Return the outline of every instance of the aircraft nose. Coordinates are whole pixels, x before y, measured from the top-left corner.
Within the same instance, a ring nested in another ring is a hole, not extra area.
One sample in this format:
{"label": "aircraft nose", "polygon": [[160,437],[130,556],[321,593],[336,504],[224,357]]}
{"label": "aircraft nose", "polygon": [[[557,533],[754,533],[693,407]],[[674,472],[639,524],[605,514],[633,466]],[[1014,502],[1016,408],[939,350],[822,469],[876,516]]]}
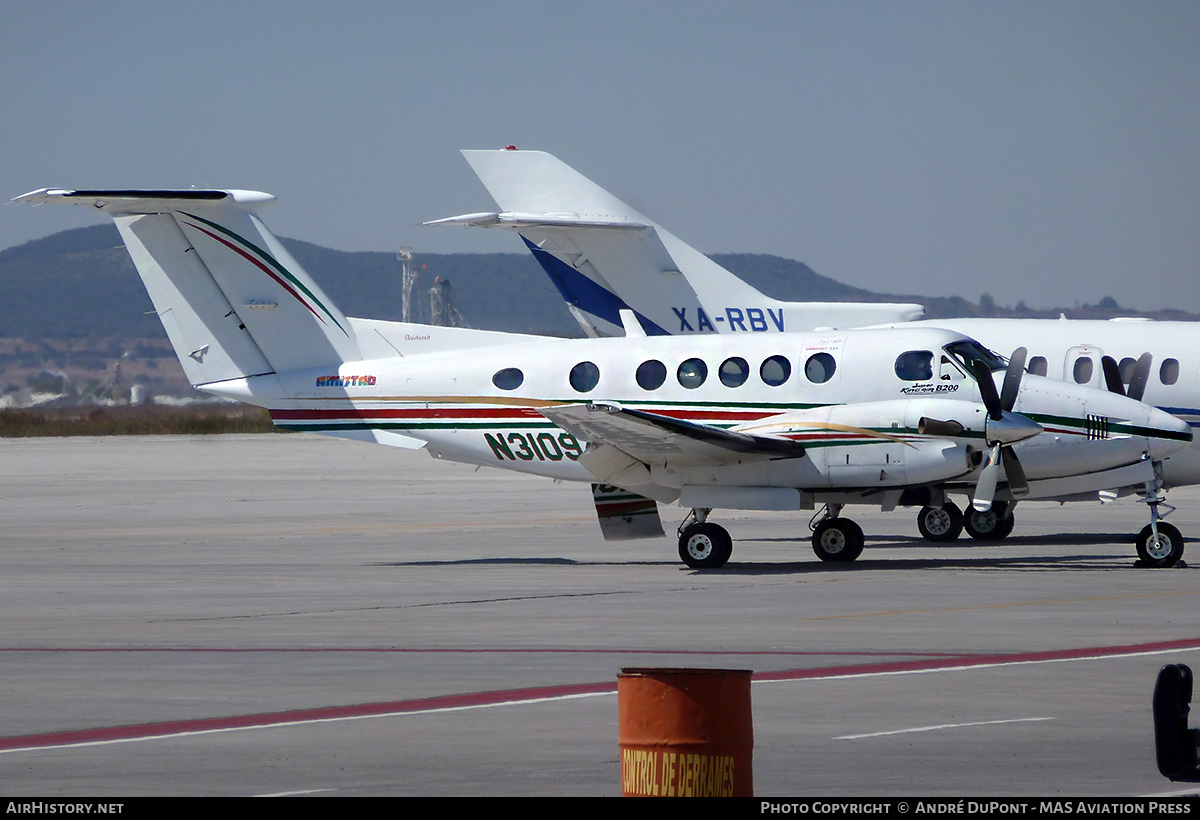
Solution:
{"label": "aircraft nose", "polygon": [[1150,455],[1153,460],[1160,460],[1189,446],[1193,439],[1193,430],[1187,423],[1177,417],[1156,408],[1149,408],[1147,439],[1148,437]]}

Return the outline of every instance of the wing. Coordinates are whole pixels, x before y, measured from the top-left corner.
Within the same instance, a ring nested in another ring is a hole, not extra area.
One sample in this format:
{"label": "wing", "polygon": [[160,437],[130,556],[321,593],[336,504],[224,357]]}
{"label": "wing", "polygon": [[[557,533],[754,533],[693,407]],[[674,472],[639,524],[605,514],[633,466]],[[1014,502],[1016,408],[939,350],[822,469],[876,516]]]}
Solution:
{"label": "wing", "polygon": [[792,440],[737,432],[648,412],[624,408],[615,404],[598,402],[543,408],[539,411],[560,427],[595,446],[608,445],[642,463],[718,464],[742,461],[800,457],[805,454],[805,446]]}

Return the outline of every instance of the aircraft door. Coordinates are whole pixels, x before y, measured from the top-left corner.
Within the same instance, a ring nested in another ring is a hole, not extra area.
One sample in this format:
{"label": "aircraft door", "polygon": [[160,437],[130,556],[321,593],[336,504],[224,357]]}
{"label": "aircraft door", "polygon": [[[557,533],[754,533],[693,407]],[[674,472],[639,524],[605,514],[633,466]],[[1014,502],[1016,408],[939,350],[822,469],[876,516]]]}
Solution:
{"label": "aircraft door", "polygon": [[846,338],[843,334],[831,333],[823,333],[807,336],[797,360],[803,376],[809,383],[817,385],[834,385],[840,383],[842,371],[840,365],[842,361]]}

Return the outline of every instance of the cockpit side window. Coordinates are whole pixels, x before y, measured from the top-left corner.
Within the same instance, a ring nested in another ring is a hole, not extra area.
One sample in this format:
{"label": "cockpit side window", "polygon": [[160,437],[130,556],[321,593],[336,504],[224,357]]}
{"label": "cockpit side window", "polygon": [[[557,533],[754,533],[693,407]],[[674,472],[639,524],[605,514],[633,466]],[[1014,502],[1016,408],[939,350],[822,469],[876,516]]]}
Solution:
{"label": "cockpit side window", "polygon": [[932,379],[933,373],[932,367],[933,355],[931,351],[908,351],[899,355],[896,360],[894,369],[897,376],[901,379],[907,381],[924,381]]}
{"label": "cockpit side window", "polygon": [[974,373],[974,361],[982,362],[992,372],[1006,369],[1007,365],[1004,359],[995,353],[973,340],[967,339],[946,345],[944,349],[962,363],[968,373]]}

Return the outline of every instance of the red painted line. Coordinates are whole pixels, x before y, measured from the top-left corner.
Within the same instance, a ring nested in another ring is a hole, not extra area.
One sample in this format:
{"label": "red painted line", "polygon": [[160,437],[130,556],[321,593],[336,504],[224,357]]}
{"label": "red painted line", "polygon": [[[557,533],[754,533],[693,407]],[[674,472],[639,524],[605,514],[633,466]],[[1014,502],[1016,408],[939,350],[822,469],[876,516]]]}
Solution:
{"label": "red painted line", "polygon": [[788,433],[781,436],[791,440],[803,442],[844,440],[849,441],[858,441],[865,440],[878,441],[885,444],[891,439],[885,437],[863,434],[839,433]]}
{"label": "red painted line", "polygon": [[1086,435],[1085,432],[1074,429],[1051,427],[1053,426],[1043,426],[1045,432],[1081,437]]}
{"label": "red painted line", "polygon": [[0,647],[0,652],[21,653],[177,653],[195,654],[216,653],[387,653],[432,654],[553,654],[644,655],[721,656],[837,657],[841,656],[860,657],[962,657],[961,653],[943,652],[795,650],[686,650],[570,648],[427,648],[383,647],[310,647],[306,648],[284,647],[250,648],[201,647],[197,648],[171,647],[157,648],[145,647]]}
{"label": "red painted line", "polygon": [[542,698],[615,692],[617,683],[613,682],[532,688],[446,696],[414,700],[330,707],[302,710],[98,728],[74,731],[0,738],[0,751],[19,748],[32,748],[137,739],[158,736],[269,726],[290,723],[342,719],[497,704],[526,701]]}
{"label": "red painted line", "polygon": [[996,655],[989,654],[963,655],[956,657],[825,668],[821,669],[788,670],[756,674],[752,680],[759,681],[801,680],[811,678],[938,670],[1010,663],[1028,663],[1102,657],[1192,649],[1200,649],[1200,637],[1173,641],[1105,647],[1098,647]]}
{"label": "red painted line", "polygon": [[480,408],[458,409],[427,409],[423,407],[410,409],[320,409],[270,410],[271,419],[290,420],[342,419],[400,418],[410,419],[439,418],[510,418],[517,419],[529,417],[543,418],[536,410],[525,408]]}
{"label": "red painted line", "polygon": [[[272,418],[288,420],[370,418],[523,418],[532,417],[541,418],[541,414],[534,408],[507,407],[455,408],[395,408],[363,409],[355,408],[333,409],[278,409],[270,411]],[[774,413],[753,412],[717,413],[706,411],[671,411],[667,412],[647,411],[674,418],[692,419],[697,418],[723,422],[757,419]]]}
{"label": "red painted line", "polygon": [[287,283],[261,262],[245,251],[221,237],[198,225],[188,223],[190,227],[200,231],[229,248],[256,266],[274,280],[324,324],[323,318]]}
{"label": "red painted line", "polygon": [[[616,681],[542,687],[455,695],[400,701],[360,704],[300,710],[110,727],[0,738],[0,751],[140,739],[189,733],[273,726],[293,723],[343,719],[525,702],[541,699],[612,693],[616,691]],[[775,671],[755,674],[752,679],[756,682],[797,680],[939,670],[1011,663],[1030,663],[1200,649],[1200,637],[1151,643],[1006,654],[976,654],[872,664]],[[707,654],[740,654],[720,651]],[[612,652],[635,653],[619,650],[607,650]],[[652,650],[639,650],[647,655]]]}

